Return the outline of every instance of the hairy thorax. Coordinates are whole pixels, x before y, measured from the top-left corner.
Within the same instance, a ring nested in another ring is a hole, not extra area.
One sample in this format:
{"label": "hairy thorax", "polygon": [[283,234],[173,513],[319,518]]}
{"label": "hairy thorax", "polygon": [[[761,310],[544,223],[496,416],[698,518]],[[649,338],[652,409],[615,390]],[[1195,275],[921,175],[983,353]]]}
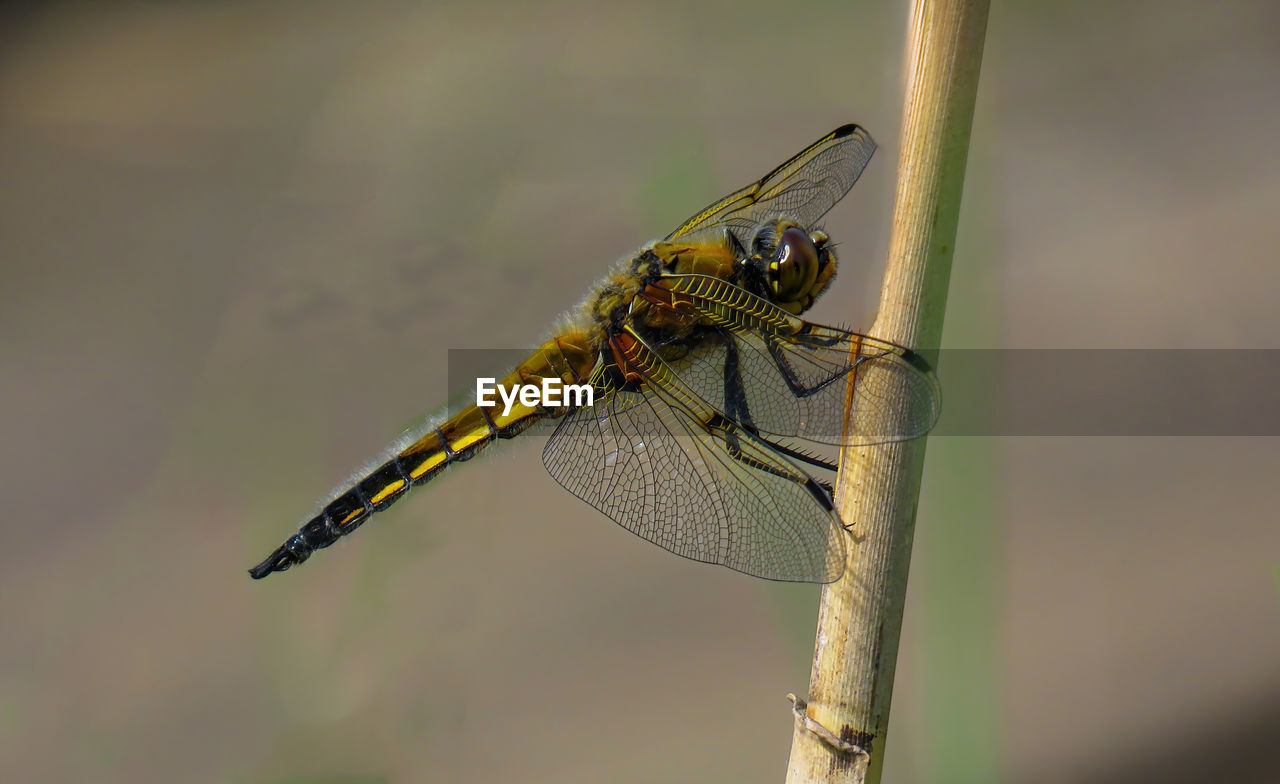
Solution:
{"label": "hairy thorax", "polygon": [[685,339],[702,321],[698,317],[652,306],[638,295],[665,274],[701,274],[735,282],[739,257],[730,237],[726,236],[722,239],[677,242],[661,241],[647,246],[633,257],[620,262],[585,301],[581,313],[593,341],[602,346],[609,337],[621,331],[624,322],[650,333],[661,333],[668,341]]}

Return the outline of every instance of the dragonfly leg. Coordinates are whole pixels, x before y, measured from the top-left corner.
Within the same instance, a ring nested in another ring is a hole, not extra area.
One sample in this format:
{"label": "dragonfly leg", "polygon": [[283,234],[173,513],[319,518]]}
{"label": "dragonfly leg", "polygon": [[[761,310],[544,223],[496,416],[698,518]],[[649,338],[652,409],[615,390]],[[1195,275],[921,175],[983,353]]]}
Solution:
{"label": "dragonfly leg", "polygon": [[[732,335],[724,334],[726,353],[724,372],[724,409],[727,415],[737,421],[746,433],[768,448],[781,455],[829,471],[836,471],[838,466],[817,456],[805,453],[768,439],[756,430],[750,414],[739,366],[738,348]],[[726,444],[726,450],[732,458],[753,468],[798,481],[795,476],[745,458],[739,438],[739,429],[726,422],[719,430]],[[834,510],[834,487],[832,483],[819,481],[804,474],[806,489],[827,509]]]}
{"label": "dragonfly leg", "polygon": [[706,426],[708,433],[724,442],[726,453],[737,462],[747,467],[787,479],[803,486],[818,503],[829,511],[834,511],[831,485],[820,482],[794,467],[789,471],[782,467],[770,465],[759,458],[752,456],[742,447],[745,439],[752,439],[763,448],[769,451],[794,454],[811,463],[807,456],[779,447],[747,430],[741,430],[731,421],[717,414]]}
{"label": "dragonfly leg", "polygon": [[[731,335],[726,335],[726,359],[724,371],[725,393],[724,406],[725,414],[715,413],[704,418],[693,415],[704,432],[722,442],[729,457],[742,465],[800,484],[826,511],[835,512],[830,485],[824,485],[790,463],[786,458],[792,456],[816,466],[830,468],[829,463],[768,441],[759,435],[752,421],[746,400],[739,368],[736,343]],[[622,352],[637,367],[661,367],[661,361],[642,340],[630,340]],[[767,456],[759,456],[762,452],[774,455],[772,462]]]}
{"label": "dragonfly leg", "polygon": [[[825,470],[836,471],[838,466],[817,456],[808,454],[773,441],[760,434],[754,425],[746,399],[745,390],[739,367],[739,355],[736,341],[732,335],[725,333],[723,337],[726,349],[726,355],[724,373],[724,409],[727,415],[735,420],[754,436],[778,452],[788,457]],[[733,446],[737,446],[736,430],[726,434]],[[819,482],[831,495],[832,489],[830,484]]]}
{"label": "dragonfly leg", "polygon": [[724,387],[724,410],[727,415],[754,432],[755,428],[749,411],[739,365],[740,362],[737,343],[732,335],[725,333],[723,338],[726,351],[723,375]]}
{"label": "dragonfly leg", "polygon": [[823,380],[812,386],[805,386],[791,367],[785,356],[779,351],[777,342],[768,341],[767,346],[771,356],[783,379],[794,396],[798,398],[808,397],[820,391],[834,382],[846,376],[854,368],[851,366]]}

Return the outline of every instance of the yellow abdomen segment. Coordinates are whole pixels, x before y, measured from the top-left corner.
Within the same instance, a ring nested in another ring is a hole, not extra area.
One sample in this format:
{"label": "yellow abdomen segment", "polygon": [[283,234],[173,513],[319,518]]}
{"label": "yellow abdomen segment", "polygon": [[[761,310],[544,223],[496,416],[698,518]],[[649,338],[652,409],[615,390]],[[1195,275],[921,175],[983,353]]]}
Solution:
{"label": "yellow abdomen segment", "polygon": [[[540,406],[525,405],[517,401],[505,414],[502,406],[492,408],[470,405],[403,449],[331,501],[267,559],[249,571],[257,579],[306,560],[312,551],[326,547],[361,525],[372,514],[387,508],[406,493],[409,488],[426,482],[452,463],[469,459],[495,439],[514,437],[543,417],[564,415],[570,408],[546,409]],[[565,384],[586,384],[599,356],[585,332],[569,332],[548,340],[497,384],[509,390],[519,385],[541,385],[543,378],[554,378]]]}
{"label": "yellow abdomen segment", "polygon": [[[482,407],[470,405],[397,455],[414,485],[448,463],[466,459],[495,438],[512,437],[546,415],[561,416],[567,409],[548,410],[538,406],[529,406],[517,401],[505,412],[504,406]],[[556,379],[565,384],[586,384],[597,360],[585,333],[568,333],[547,341],[496,385],[501,389],[511,390],[524,385],[540,386],[544,378]]]}

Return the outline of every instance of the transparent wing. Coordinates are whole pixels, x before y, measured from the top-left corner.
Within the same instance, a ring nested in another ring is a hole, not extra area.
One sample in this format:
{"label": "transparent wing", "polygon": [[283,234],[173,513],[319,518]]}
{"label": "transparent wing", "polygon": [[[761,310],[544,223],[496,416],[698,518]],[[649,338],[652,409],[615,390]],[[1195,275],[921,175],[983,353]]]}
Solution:
{"label": "transparent wing", "polygon": [[[810,330],[798,337],[723,330],[715,339],[709,339],[684,357],[669,361],[670,368],[691,393],[703,399],[738,422],[768,436],[799,438],[817,443],[860,446],[913,439],[931,430],[940,413],[940,396],[936,379],[919,355],[898,346],[856,333],[810,324]],[[728,381],[725,368],[739,380]]]}
{"label": "transparent wing", "polygon": [[844,529],[814,480],[751,434],[713,424],[649,386],[629,392],[602,384],[594,406],[568,413],[544,448],[544,464],[555,481],[633,533],[685,558],[717,564],[764,579],[800,582],[830,582],[838,579],[844,568]]}
{"label": "transparent wing", "polygon": [[768,436],[793,437],[826,444],[865,445],[913,439],[931,430],[940,415],[941,392],[935,375],[921,356],[899,345],[842,329],[809,323],[722,279],[697,275],[677,275],[664,278],[683,310],[692,309],[716,326],[683,357],[667,351],[670,374],[692,394],[736,421]]}
{"label": "transparent wing", "polygon": [[865,168],[877,147],[869,134],[857,125],[849,124],[836,129],[779,166],[757,182],[729,195],[700,211],[669,235],[668,240],[723,226],[729,229],[745,247],[749,247],[757,227],[764,222],[782,217],[793,218],[803,227],[810,228],[850,190]]}

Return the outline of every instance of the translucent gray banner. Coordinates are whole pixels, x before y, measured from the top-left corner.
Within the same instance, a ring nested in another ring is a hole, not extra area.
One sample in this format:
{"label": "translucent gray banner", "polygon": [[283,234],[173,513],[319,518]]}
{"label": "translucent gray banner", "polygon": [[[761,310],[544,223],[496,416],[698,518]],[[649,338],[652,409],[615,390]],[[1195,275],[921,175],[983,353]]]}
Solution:
{"label": "translucent gray banner", "polygon": [[[1280,349],[948,349],[931,357],[941,384],[942,413],[932,435],[1002,436],[1280,436]],[[455,401],[451,408],[474,402],[476,377],[501,378],[530,354],[530,350],[460,349],[449,351],[449,390]]]}

